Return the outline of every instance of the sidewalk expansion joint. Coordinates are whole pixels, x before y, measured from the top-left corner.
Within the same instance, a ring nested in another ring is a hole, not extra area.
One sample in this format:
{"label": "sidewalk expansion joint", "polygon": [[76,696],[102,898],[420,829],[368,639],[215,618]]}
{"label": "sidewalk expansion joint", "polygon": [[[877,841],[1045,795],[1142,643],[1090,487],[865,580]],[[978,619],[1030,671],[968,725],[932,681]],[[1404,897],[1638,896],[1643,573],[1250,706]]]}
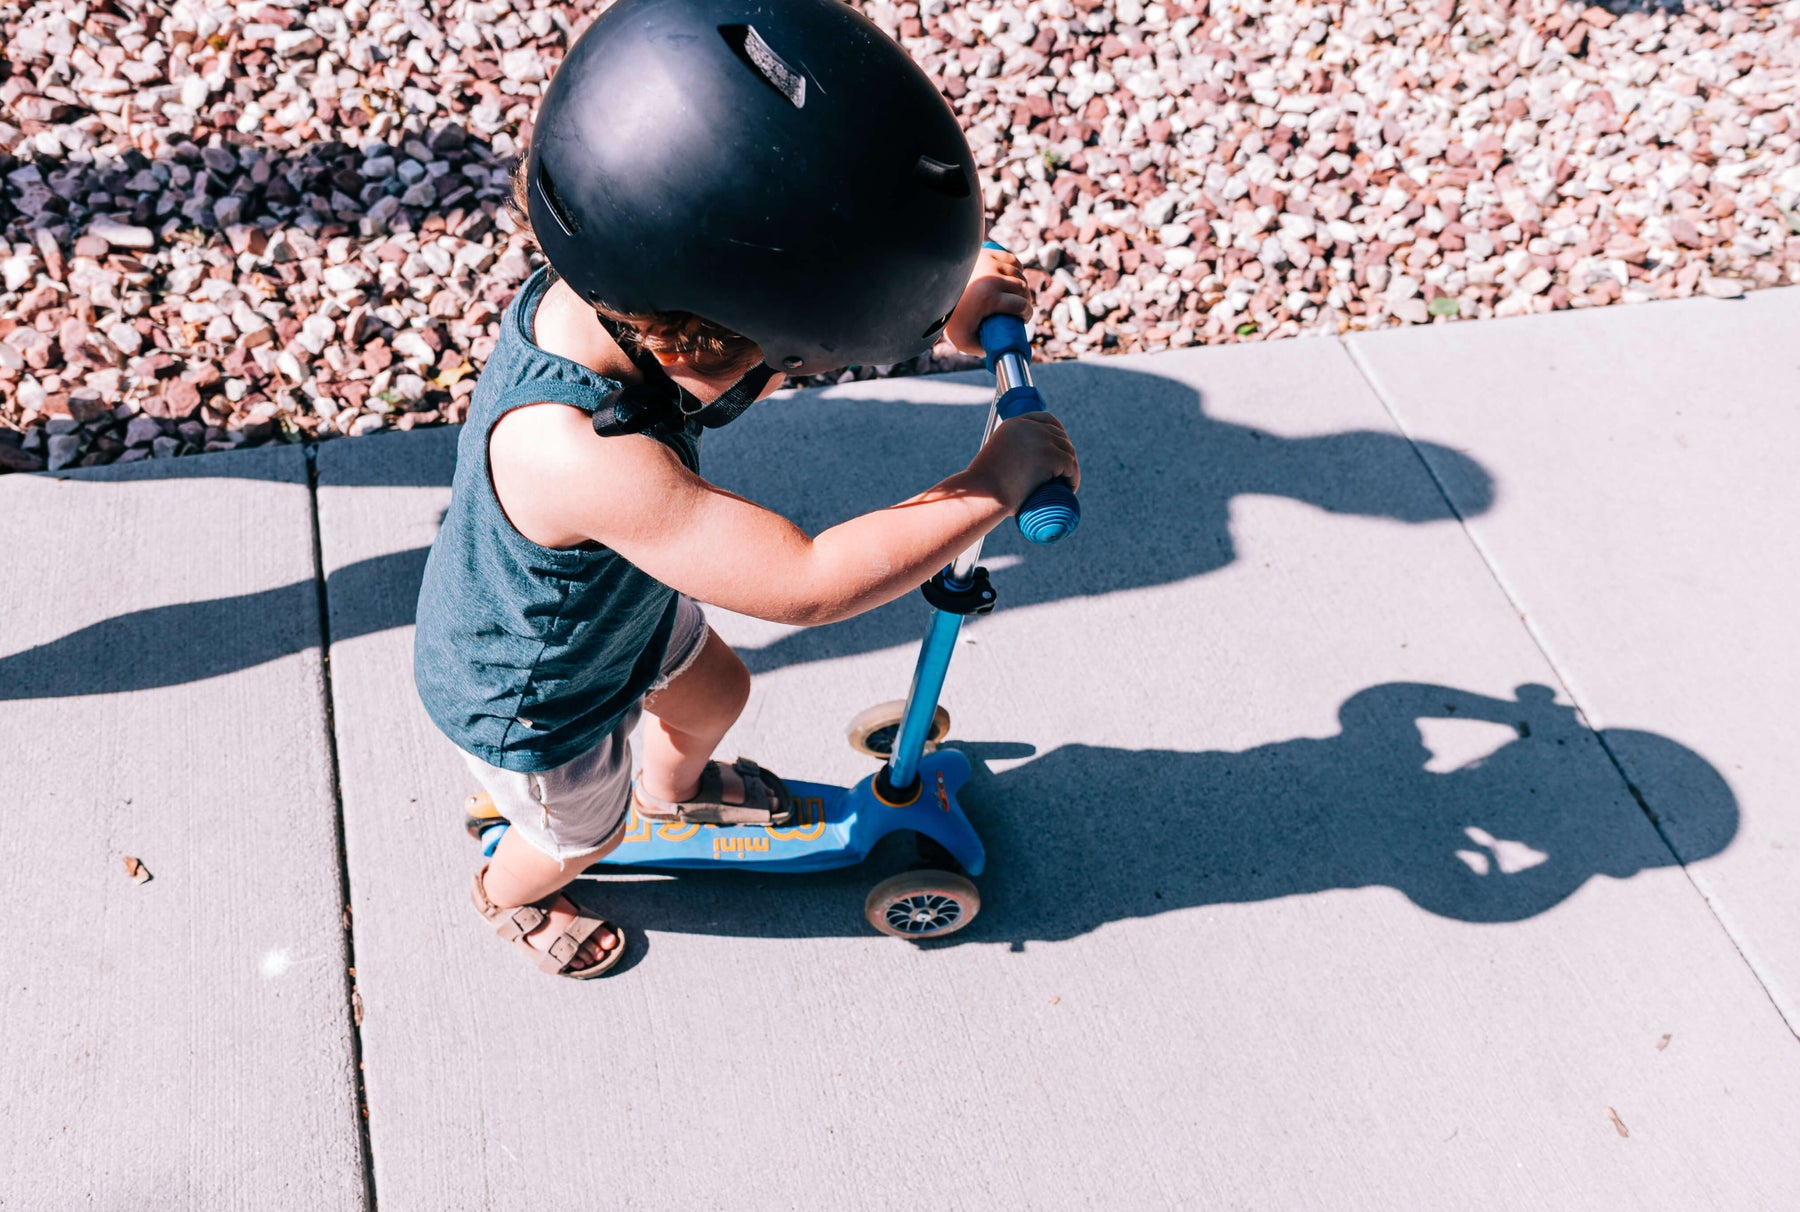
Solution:
{"label": "sidewalk expansion joint", "polygon": [[331,639],[329,599],[318,504],[317,444],[308,442],[303,445],[307,476],[321,665],[321,689],[327,757],[334,817],[334,831],[346,962],[345,983],[345,1009],[350,1020],[351,1060],[357,1103],[354,1112],[361,1152],[365,1206],[373,1210],[377,1205],[366,1085],[363,1072],[362,1005],[355,978],[356,964],[343,801],[337,740],[331,664]]}
{"label": "sidewalk expansion joint", "polygon": [[1456,522],[1519,619],[1525,631],[1568,696],[1583,726],[1593,735],[1630,796],[1673,859],[1790,1034],[1800,1041],[1800,1025],[1790,1020],[1755,964],[1705,891],[1699,887],[1688,864],[1665,831],[1660,817],[1631,778],[1602,730],[1593,725],[1592,716],[1570,673],[1563,668],[1516,593],[1458,505],[1391,401],[1351,340],[1339,335],[1339,343],[1388,416],[1396,431],[1406,440]]}

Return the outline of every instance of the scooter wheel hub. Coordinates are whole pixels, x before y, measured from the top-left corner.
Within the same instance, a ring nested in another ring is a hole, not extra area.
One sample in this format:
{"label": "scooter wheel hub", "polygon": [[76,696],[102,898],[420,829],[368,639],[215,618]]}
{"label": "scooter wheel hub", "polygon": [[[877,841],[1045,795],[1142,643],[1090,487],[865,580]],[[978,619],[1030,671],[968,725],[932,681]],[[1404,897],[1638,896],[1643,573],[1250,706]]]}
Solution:
{"label": "scooter wheel hub", "polygon": [[881,882],[870,893],[865,903],[865,919],[878,931],[892,936],[917,940],[943,936],[965,927],[979,911],[980,899],[975,886],[963,875],[942,871],[922,870],[902,873]]}

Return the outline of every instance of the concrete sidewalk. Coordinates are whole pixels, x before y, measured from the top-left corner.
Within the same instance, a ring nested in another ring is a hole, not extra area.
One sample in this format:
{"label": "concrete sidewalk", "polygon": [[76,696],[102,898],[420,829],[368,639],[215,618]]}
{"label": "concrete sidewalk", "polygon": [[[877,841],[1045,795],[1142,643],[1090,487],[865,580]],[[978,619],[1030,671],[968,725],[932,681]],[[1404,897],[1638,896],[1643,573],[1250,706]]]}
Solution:
{"label": "concrete sidewalk", "polygon": [[[946,689],[953,739],[978,766],[967,800],[990,853],[980,918],[950,941],[918,947],[873,935],[859,914],[877,865],[818,877],[644,876],[582,885],[637,938],[627,969],[595,986],[542,978],[483,931],[465,904],[474,850],[457,825],[465,775],[411,692],[409,623],[423,558],[446,500],[456,434],[440,431],[0,481],[0,725],[11,739],[12,845],[0,886],[22,912],[0,946],[0,1208],[895,1208],[1785,1208],[1799,1203],[1800,787],[1785,726],[1800,709],[1790,596],[1800,413],[1800,289],[1708,300],[1041,367],[1038,382],[1083,449],[1085,525],[1065,546],[1029,550],[1007,529],[989,545],[1001,609],[970,627]],[[868,383],[783,397],[707,440],[708,474],[814,529],[899,498],[959,467],[977,440],[988,386],[969,375]],[[807,778],[854,781],[870,768],[840,740],[851,714],[905,690],[925,608],[915,597],[839,626],[802,631],[711,612],[759,677],[754,700],[726,746]]]}

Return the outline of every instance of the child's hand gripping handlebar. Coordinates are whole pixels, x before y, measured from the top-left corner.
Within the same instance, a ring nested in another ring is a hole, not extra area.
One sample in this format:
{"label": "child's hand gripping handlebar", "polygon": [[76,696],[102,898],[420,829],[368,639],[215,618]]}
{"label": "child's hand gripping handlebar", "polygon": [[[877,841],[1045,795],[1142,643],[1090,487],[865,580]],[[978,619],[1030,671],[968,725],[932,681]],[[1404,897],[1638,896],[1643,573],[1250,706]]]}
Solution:
{"label": "child's hand gripping handlebar", "polygon": [[[986,366],[997,375],[1000,394],[995,404],[1000,421],[1029,412],[1044,410],[1044,402],[1029,379],[1030,345],[1023,322],[1014,316],[994,315],[981,322],[978,333],[986,355]],[[1065,479],[1058,477],[1039,486],[1028,496],[1015,517],[1019,530],[1026,539],[1037,544],[1053,543],[1074,532],[1080,520],[1080,506],[1074,491]]]}

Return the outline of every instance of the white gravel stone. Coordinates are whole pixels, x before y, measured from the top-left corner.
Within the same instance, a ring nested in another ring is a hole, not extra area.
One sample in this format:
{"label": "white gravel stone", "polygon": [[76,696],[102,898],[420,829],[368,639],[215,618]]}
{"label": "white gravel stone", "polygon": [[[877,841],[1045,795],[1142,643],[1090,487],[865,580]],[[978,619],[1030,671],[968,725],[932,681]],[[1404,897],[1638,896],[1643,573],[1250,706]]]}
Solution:
{"label": "white gravel stone", "polygon": [[1540,267],[1535,267],[1527,272],[1519,281],[1519,290],[1527,296],[1540,294],[1547,290],[1554,280],[1552,273],[1547,269]]}
{"label": "white gravel stone", "polygon": [[541,56],[534,50],[512,50],[501,56],[501,71],[508,79],[518,83],[537,83],[546,79],[545,67]]}
{"label": "white gravel stone", "polygon": [[115,247],[135,249],[151,249],[157,244],[155,234],[147,228],[118,222],[107,218],[99,218],[87,225],[86,233],[105,241]]}
{"label": "white gravel stone", "polygon": [[123,322],[119,322],[106,327],[105,332],[108,340],[126,356],[137,354],[143,343],[143,339],[134,326]]}
{"label": "white gravel stone", "polygon": [[15,292],[20,290],[35,277],[34,259],[23,255],[13,255],[0,262],[0,282],[3,282],[6,291]]}
{"label": "white gravel stone", "polygon": [[277,55],[285,57],[295,57],[315,54],[323,49],[323,41],[317,34],[307,29],[281,31],[274,36],[274,50]]}

